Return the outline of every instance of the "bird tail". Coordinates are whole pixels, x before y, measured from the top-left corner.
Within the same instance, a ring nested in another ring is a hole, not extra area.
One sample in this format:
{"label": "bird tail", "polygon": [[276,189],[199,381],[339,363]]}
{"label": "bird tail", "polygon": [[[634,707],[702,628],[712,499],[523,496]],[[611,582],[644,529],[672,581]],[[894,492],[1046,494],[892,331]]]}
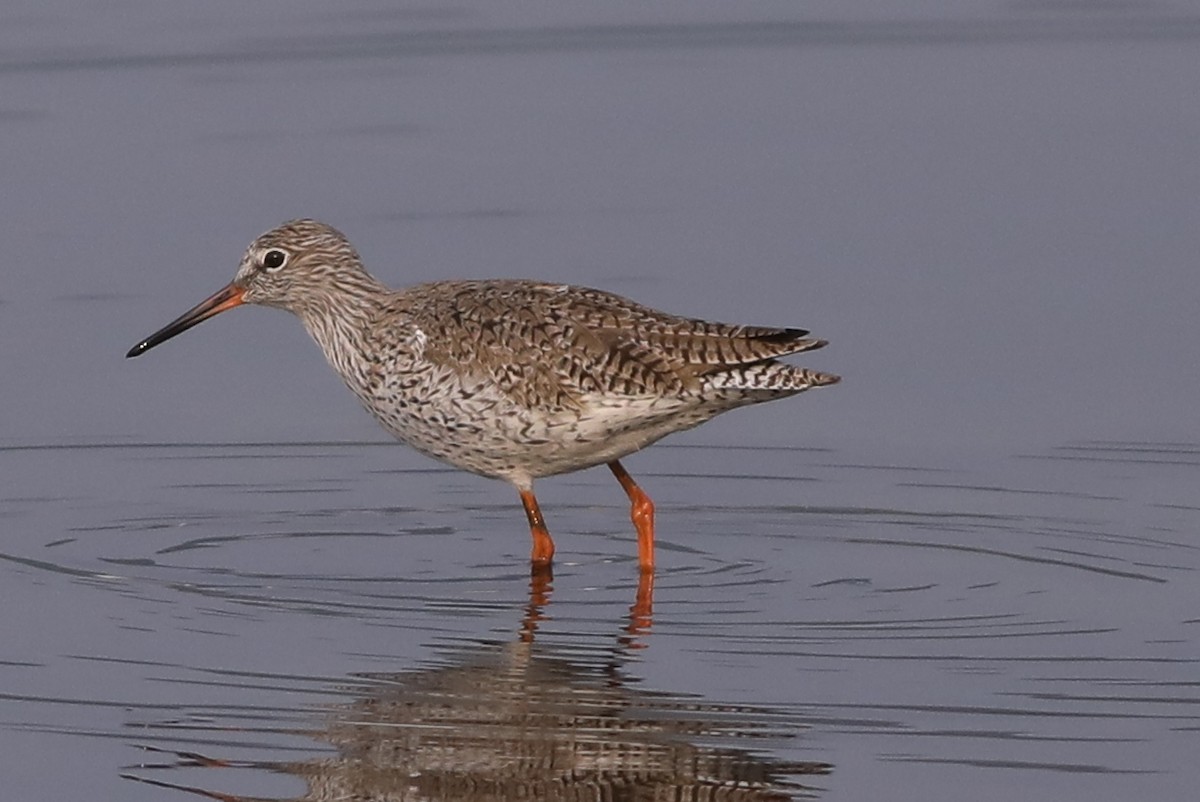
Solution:
{"label": "bird tail", "polygon": [[798,367],[772,360],[768,360],[745,365],[736,365],[704,376],[703,380],[708,390],[719,391],[723,394],[730,392],[763,400],[795,394],[814,387],[831,385],[840,381],[840,376]]}

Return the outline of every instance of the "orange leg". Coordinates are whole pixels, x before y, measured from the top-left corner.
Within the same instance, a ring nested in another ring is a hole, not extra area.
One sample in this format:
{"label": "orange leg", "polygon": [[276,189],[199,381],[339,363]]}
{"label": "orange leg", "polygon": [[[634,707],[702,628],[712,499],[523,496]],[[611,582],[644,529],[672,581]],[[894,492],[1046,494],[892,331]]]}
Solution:
{"label": "orange leg", "polygon": [[631,502],[631,518],[638,535],[639,566],[642,572],[652,572],[654,568],[654,505],[651,499],[636,483],[617,460],[612,460],[608,466],[627,494]]}
{"label": "orange leg", "polygon": [[654,576],[653,572],[644,571],[639,574],[639,583],[635,600],[635,604],[630,607],[630,621],[627,631],[630,635],[636,636],[648,633],[651,627],[652,619]]}
{"label": "orange leg", "polygon": [[537,571],[550,568],[555,548],[554,544],[546,526],[536,498],[531,489],[521,489],[519,493],[529,522],[533,543],[531,558],[532,567]]}

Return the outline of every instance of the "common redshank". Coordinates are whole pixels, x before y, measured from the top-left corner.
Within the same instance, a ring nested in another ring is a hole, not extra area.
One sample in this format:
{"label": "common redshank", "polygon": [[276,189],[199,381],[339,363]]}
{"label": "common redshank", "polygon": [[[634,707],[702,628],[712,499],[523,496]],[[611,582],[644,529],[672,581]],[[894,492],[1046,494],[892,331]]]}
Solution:
{"label": "common redshank", "polygon": [[801,329],[729,325],[667,314],[600,290],[526,280],[440,281],[392,291],[368,273],[346,236],[327,224],[306,219],[290,221],[262,235],[246,251],[231,283],[131,349],[126,357],[135,357],[216,314],[246,303],[277,307],[296,314],[351,391],[386,430],[421,453],[484,476],[507,480],[519,491],[533,539],[532,567],[549,568],[555,548],[533,491],[534,479],[606,464],[627,493],[638,538],[639,567],[645,572],[654,570],[654,504],[618,461],[674,432],[690,429],[729,409],[781,398],[838,381],[840,377],[782,363],[777,358],[826,345]]}

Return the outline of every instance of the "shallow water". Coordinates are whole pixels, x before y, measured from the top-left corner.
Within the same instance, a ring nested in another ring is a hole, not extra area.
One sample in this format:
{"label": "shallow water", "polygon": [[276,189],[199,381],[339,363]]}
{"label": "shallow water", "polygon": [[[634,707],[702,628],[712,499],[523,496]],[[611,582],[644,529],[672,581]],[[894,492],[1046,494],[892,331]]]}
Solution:
{"label": "shallow water", "polygon": [[[1197,19],[1163,5],[1066,3],[926,3],[866,3],[471,4],[131,4],[94,19],[71,3],[7,4],[0,14],[0,137],[5,256],[0,306],[0,771],[5,799],[219,799],[476,798],[963,799],[1189,799],[1197,785],[1200,461],[1193,315],[1200,288]],[[244,246],[259,232],[301,214],[343,227],[380,278],[397,285],[438,278],[525,276],[599,286],[672,311],[746,323],[804,325],[832,344],[799,362],[845,376],[842,385],[722,417],[626,461],[659,508],[658,574],[641,583],[625,496],[604,470],[544,480],[537,490],[560,551],[551,581],[530,581],[525,520],[512,489],[446,469],[388,441],[339,384],[293,320],[259,310],[230,313],[132,362],[121,358],[131,345],[227,281]]]}
{"label": "shallow water", "polygon": [[[549,585],[529,584],[519,506],[500,486],[440,469],[395,470],[396,447],[364,443],[10,448],[3,456],[18,480],[5,495],[6,650],[4,666],[4,749],[71,750],[89,784],[125,798],[157,798],[150,783],[250,798],[330,799],[339,787],[433,798],[568,798],[589,788],[736,788],[749,799],[877,794],[896,781],[948,800],[967,781],[986,799],[1018,794],[1065,798],[1156,792],[1182,796],[1193,775],[1188,763],[1200,717],[1194,692],[1198,507],[1186,503],[1200,463],[1198,446],[1094,442],[965,466],[918,461],[882,466],[845,451],[660,446],[637,459],[639,477],[659,497],[661,567],[652,588],[640,588],[623,496],[600,470],[546,483],[545,506],[557,528],[561,560]],[[84,487],[87,477],[121,474],[124,492],[44,497],[49,472],[58,472],[57,486]],[[62,781],[23,761],[9,775],[31,794]],[[139,779],[139,787],[117,790],[120,776]]]}

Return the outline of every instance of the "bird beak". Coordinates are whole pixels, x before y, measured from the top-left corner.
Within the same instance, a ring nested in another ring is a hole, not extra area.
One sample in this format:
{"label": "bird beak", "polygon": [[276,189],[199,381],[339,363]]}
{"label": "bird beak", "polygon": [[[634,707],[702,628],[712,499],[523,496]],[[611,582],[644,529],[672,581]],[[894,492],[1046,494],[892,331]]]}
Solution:
{"label": "bird beak", "polygon": [[136,357],[153,347],[174,337],[201,322],[226,310],[244,304],[245,289],[232,282],[135,346],[126,354],[127,358]]}

